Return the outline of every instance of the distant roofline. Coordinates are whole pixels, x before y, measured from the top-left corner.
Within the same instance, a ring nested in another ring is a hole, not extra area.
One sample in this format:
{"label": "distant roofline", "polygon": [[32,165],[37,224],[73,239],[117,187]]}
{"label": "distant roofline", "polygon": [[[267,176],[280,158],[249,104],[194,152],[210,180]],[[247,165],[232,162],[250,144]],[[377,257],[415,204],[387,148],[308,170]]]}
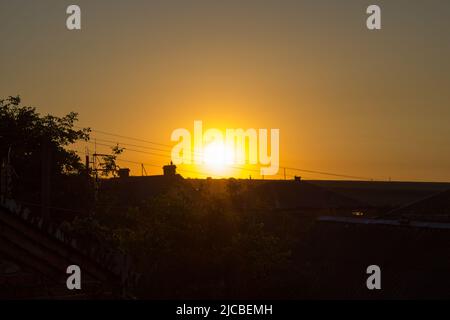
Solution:
{"label": "distant roofline", "polygon": [[413,227],[417,228],[440,229],[450,229],[450,223],[431,222],[407,220],[403,220],[399,219],[397,220],[385,219],[363,218],[346,217],[326,216],[320,216],[317,220],[321,222],[328,222],[345,223],[354,224],[377,225],[381,225],[401,227]]}

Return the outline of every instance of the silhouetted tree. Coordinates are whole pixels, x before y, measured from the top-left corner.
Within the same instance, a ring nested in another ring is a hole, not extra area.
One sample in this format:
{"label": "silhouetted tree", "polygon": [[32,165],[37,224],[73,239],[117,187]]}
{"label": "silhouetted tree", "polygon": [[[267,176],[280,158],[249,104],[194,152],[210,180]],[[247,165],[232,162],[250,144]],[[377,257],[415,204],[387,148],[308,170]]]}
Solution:
{"label": "silhouetted tree", "polygon": [[20,96],[10,97],[0,100],[0,160],[8,159],[13,168],[16,175],[14,184],[21,190],[39,190],[43,144],[51,158],[49,171],[52,177],[70,174],[78,174],[85,169],[80,158],[75,152],[67,149],[68,146],[79,140],[89,140],[90,128],[74,129],[74,124],[77,120],[77,113],[71,112],[62,117],[50,115],[41,116],[34,107],[22,106]]}
{"label": "silhouetted tree", "polygon": [[117,156],[121,154],[124,150],[125,149],[118,146],[120,145],[115,145],[117,146],[112,147],[112,151],[110,155],[106,155],[102,157],[103,162],[99,164],[102,170],[101,172],[102,176],[107,176],[111,175],[114,177],[116,177],[120,168],[117,164],[116,162],[117,160]]}

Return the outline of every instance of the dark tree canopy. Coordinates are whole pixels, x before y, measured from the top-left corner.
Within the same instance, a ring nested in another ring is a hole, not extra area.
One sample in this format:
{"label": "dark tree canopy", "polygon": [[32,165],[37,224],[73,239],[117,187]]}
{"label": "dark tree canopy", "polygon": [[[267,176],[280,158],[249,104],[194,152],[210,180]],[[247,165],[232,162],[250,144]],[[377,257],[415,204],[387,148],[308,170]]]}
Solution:
{"label": "dark tree canopy", "polygon": [[74,124],[77,120],[77,113],[72,112],[62,117],[47,115],[43,116],[38,113],[34,107],[22,106],[20,96],[10,97],[0,100],[0,162],[9,160],[17,180],[23,183],[35,184],[32,182],[38,180],[41,172],[42,152],[44,143],[51,158],[50,165],[50,172],[53,177],[69,174],[78,174],[83,171],[84,167],[79,156],[73,151],[68,150],[67,147],[79,140],[89,140],[90,128],[75,129]]}

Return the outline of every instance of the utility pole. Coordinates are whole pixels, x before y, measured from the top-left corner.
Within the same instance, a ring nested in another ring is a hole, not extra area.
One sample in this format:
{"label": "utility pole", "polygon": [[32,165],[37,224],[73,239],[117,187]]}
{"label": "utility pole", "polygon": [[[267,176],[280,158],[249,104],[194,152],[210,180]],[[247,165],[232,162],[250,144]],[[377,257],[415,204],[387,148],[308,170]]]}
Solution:
{"label": "utility pole", "polygon": [[50,219],[50,211],[49,206],[50,208],[51,194],[50,188],[51,170],[51,152],[49,140],[45,135],[42,139],[41,152],[42,152],[41,157],[41,213],[43,218],[47,220]]}
{"label": "utility pole", "polygon": [[147,174],[144,164],[141,164],[141,176],[145,176],[143,175],[147,176]]}
{"label": "utility pole", "polygon": [[90,162],[89,155],[90,154],[86,153],[85,162],[85,166],[86,172],[85,172],[87,180],[89,180],[90,176]]}
{"label": "utility pole", "polygon": [[94,140],[94,144],[93,165],[93,169],[95,173],[95,180],[96,184],[98,183],[98,179],[97,164],[97,148],[96,139]]}

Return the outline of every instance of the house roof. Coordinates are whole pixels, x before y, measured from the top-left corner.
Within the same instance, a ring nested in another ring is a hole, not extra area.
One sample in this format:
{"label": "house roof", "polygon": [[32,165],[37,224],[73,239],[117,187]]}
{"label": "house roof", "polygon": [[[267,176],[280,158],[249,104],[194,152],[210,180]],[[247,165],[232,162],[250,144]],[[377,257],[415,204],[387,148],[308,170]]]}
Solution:
{"label": "house roof", "polygon": [[274,202],[277,208],[284,209],[310,208],[319,209],[324,208],[328,209],[339,208],[354,208],[368,206],[362,202],[343,195],[341,195],[323,188],[304,181],[285,181],[281,180],[273,181],[268,180],[266,181],[260,182],[255,185],[255,193],[264,194],[265,198]]}
{"label": "house roof", "polygon": [[413,217],[420,217],[423,219],[441,220],[450,221],[450,190],[445,190],[447,191],[440,192],[422,199],[405,205],[397,209],[392,210],[386,215],[389,216],[396,217],[400,216]]}
{"label": "house roof", "polygon": [[[29,273],[37,275],[45,279],[54,291],[56,296],[73,296],[74,292],[67,289],[66,284],[67,277],[66,270],[69,265],[78,265],[82,271],[83,283],[87,284],[81,294],[86,295],[97,294],[110,297],[120,295],[122,285],[124,278],[122,274],[124,262],[119,255],[114,255],[109,252],[85,252],[78,248],[75,241],[69,238],[60,230],[38,218],[32,216],[28,210],[23,210],[17,206],[11,206],[11,202],[0,206],[0,255],[9,266],[18,266]],[[25,297],[32,298],[38,293],[23,292]]]}

